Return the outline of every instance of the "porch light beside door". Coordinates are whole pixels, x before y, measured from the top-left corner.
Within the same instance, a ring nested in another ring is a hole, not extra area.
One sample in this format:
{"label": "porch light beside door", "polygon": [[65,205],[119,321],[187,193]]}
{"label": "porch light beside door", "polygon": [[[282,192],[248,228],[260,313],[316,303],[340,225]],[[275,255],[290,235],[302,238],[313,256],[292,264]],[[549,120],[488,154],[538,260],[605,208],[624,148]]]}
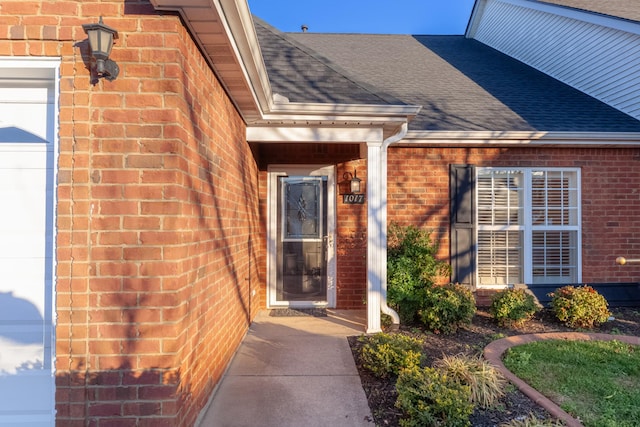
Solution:
{"label": "porch light beside door", "polygon": [[361,181],[357,176],[357,172],[355,168],[354,170],[354,174],[350,182],[350,187],[352,195],[353,194],[359,194],[361,191]]}
{"label": "porch light beside door", "polygon": [[349,172],[345,172],[343,175],[343,181],[339,182],[340,188],[340,194],[359,194],[361,191],[361,180],[357,176],[357,171],[355,168],[353,175]]}

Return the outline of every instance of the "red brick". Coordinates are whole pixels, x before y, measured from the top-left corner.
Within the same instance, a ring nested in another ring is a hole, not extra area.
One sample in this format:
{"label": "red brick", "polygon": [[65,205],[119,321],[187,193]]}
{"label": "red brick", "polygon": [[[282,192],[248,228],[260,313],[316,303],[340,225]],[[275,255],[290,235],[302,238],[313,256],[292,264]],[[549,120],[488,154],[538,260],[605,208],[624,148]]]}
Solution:
{"label": "red brick", "polygon": [[172,418],[167,418],[156,417],[152,418],[146,418],[140,419],[139,423],[139,427],[173,427],[175,426],[174,422]]}
{"label": "red brick", "polygon": [[27,16],[34,15],[38,15],[41,3],[42,2],[28,1],[21,1],[19,2],[4,2],[2,6],[2,11],[3,15]]}
{"label": "red brick", "polygon": [[125,418],[123,417],[119,417],[116,419],[107,419],[103,418],[99,419],[98,427],[138,427],[140,422],[139,418],[135,417],[129,417]]}
{"label": "red brick", "polygon": [[126,167],[131,168],[162,168],[163,164],[164,156],[158,155],[142,154],[144,155],[131,155],[127,156],[126,161]]}
{"label": "red brick", "polygon": [[137,137],[152,138],[157,138],[161,137],[162,133],[162,126],[158,125],[144,125],[133,124],[125,126],[125,131],[126,137],[133,138]]}
{"label": "red brick", "polygon": [[[149,4],[128,4],[126,17],[121,2],[74,1],[42,2],[42,16],[26,14],[36,24],[26,29],[19,21],[9,22],[4,4],[0,24],[8,26],[4,32],[26,40],[9,40],[5,54],[43,54],[64,58],[60,68],[60,138],[58,206],[58,320],[58,376],[65,376],[70,366],[87,372],[88,383],[74,374],[73,387],[58,385],[58,425],[110,425],[140,425],[182,427],[192,425],[211,392],[209,380],[217,381],[246,329],[246,318],[240,305],[227,306],[223,301],[234,279],[225,254],[232,253],[239,268],[257,260],[254,277],[265,276],[264,236],[259,222],[258,195],[258,171],[250,149],[244,141],[244,123],[177,17],[157,14]],[[38,38],[80,41],[86,39],[81,24],[94,21],[100,16],[121,33],[111,56],[121,65],[121,75],[113,82],[92,83],[75,43],[43,42]],[[226,306],[218,328],[201,336],[187,307],[213,307]],[[231,224],[235,232],[220,246],[213,243],[217,232]],[[182,352],[203,354],[200,364],[176,356]],[[184,399],[176,393],[177,387],[190,387],[193,398]],[[177,372],[190,372],[191,378],[183,385]],[[244,250],[248,237],[254,238],[253,253]],[[167,371],[146,373],[158,364],[167,366]],[[249,295],[248,284],[241,283],[240,295]],[[208,182],[213,175],[220,182],[214,190]],[[72,392],[77,403],[70,405],[64,401]],[[172,46],[161,50],[149,47],[149,40],[161,47]],[[205,150],[197,147],[206,141],[212,142]],[[145,231],[141,241],[151,246],[139,246],[138,237]],[[108,378],[100,369],[114,369]],[[48,23],[51,18],[59,19],[59,26]],[[248,197],[237,196],[254,187]],[[113,406],[120,399],[129,406]],[[119,346],[123,354],[112,354]],[[147,292],[160,287],[164,292]]]}
{"label": "red brick", "polygon": [[161,415],[161,402],[134,402],[132,403],[124,403],[124,415],[148,416],[155,415]]}
{"label": "red brick", "polygon": [[88,416],[97,416],[101,417],[122,415],[122,405],[119,403],[95,403],[89,405],[88,412]]}
{"label": "red brick", "polygon": [[159,385],[155,386],[146,386],[140,387],[139,394],[139,399],[144,400],[171,400],[175,395],[175,387],[170,385]]}
{"label": "red brick", "polygon": [[123,253],[123,259],[128,260],[158,260],[162,259],[162,247],[144,246],[142,247],[130,247],[124,248]]}

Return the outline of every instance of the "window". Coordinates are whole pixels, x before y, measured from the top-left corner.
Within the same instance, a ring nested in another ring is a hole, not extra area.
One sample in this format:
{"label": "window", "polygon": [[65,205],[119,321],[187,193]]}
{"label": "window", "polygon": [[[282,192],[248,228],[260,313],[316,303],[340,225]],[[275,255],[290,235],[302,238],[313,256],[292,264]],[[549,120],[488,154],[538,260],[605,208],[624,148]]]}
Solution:
{"label": "window", "polygon": [[518,283],[545,284],[575,283],[579,281],[579,238],[580,234],[579,213],[579,171],[575,169],[566,170],[554,169],[532,169],[476,168],[476,221],[477,285],[504,285]]}

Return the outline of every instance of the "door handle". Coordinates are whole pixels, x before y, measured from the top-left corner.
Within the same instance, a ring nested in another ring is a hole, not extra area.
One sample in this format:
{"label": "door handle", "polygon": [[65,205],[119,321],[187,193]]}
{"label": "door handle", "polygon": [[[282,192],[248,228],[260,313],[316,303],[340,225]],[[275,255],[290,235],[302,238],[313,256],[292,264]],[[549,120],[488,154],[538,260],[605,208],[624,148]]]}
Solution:
{"label": "door handle", "polygon": [[328,251],[331,246],[332,248],[333,244],[333,235],[328,235],[324,237],[323,238],[324,243],[325,247],[325,250]]}

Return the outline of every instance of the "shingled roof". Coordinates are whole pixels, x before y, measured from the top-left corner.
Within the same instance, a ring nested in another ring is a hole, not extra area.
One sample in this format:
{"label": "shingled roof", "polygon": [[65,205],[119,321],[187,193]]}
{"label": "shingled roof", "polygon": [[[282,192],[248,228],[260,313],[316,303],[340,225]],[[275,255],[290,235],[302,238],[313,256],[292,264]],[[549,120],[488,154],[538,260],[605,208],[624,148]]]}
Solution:
{"label": "shingled roof", "polygon": [[273,93],[285,96],[290,102],[307,103],[333,103],[378,105],[383,104],[404,104],[401,100],[385,96],[375,89],[366,87],[362,82],[358,82],[342,70],[338,66],[307,47],[298,43],[258,18],[254,18],[255,25]]}
{"label": "shingled roof", "polygon": [[421,112],[410,124],[410,130],[483,131],[533,131],[640,132],[640,122],[629,116],[477,41],[460,36],[430,36],[296,33],[281,33],[258,20],[256,26],[273,91],[287,97],[293,102],[398,103],[423,106]]}
{"label": "shingled roof", "polygon": [[577,9],[588,12],[601,14],[633,21],[640,21],[640,5],[638,0],[551,0],[537,0],[541,3],[547,3]]}

